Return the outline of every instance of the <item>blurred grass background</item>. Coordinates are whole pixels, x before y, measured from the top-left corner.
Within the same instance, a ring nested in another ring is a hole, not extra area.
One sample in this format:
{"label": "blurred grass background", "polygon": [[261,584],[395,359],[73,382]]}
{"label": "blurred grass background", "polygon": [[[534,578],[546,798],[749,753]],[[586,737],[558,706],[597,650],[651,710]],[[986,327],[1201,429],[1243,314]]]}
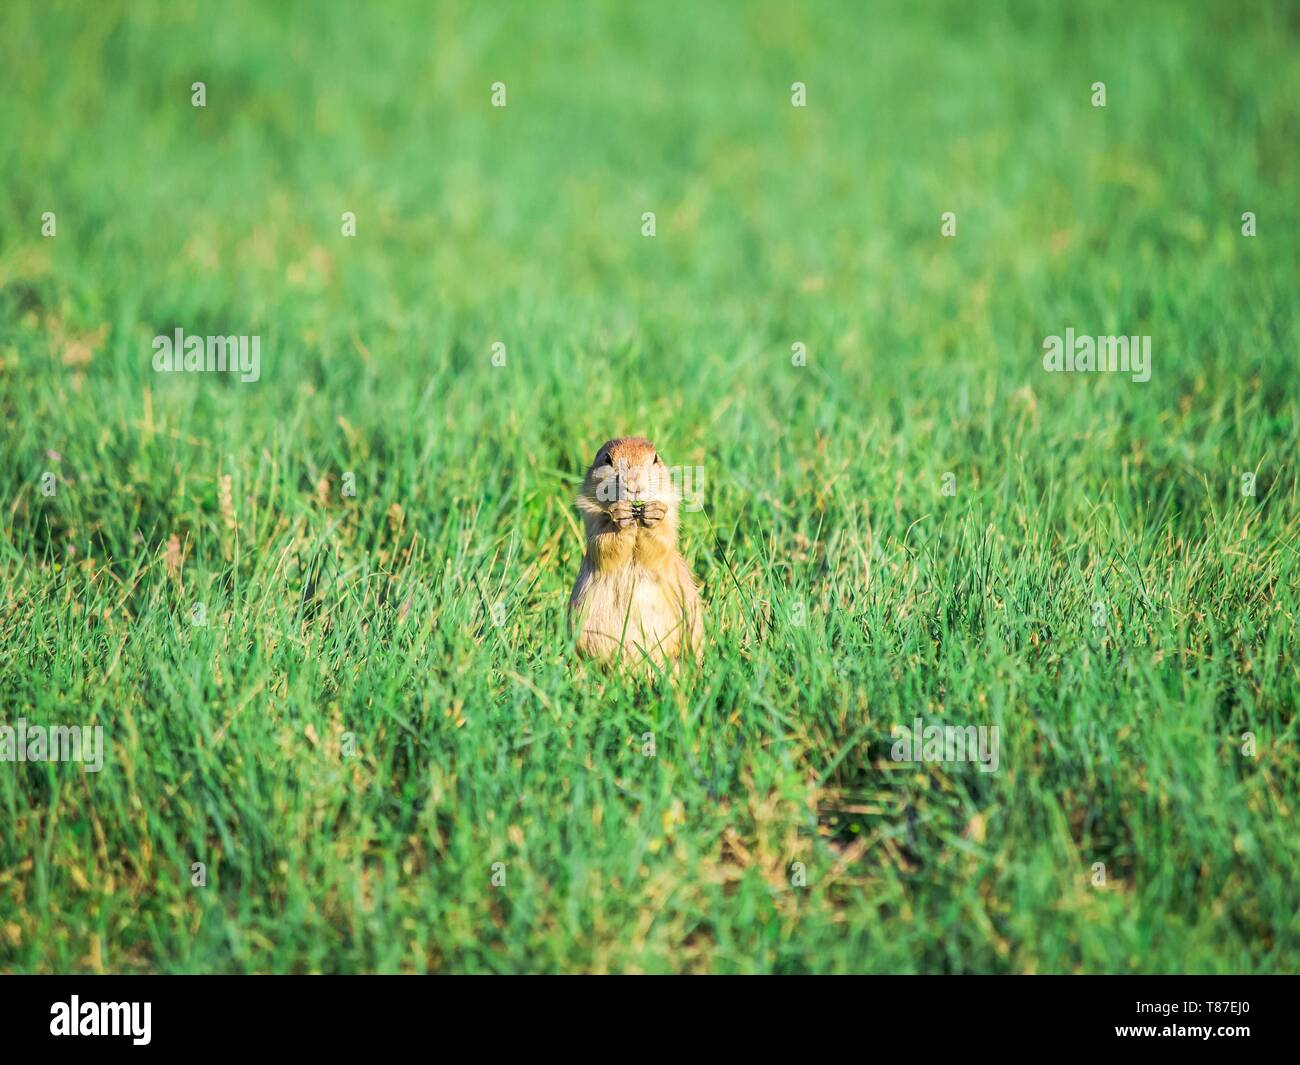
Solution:
{"label": "blurred grass background", "polygon": [[[0,719],[104,724],[111,748],[103,773],[37,764],[0,766],[0,965],[11,971],[1295,971],[1300,922],[1296,883],[1297,213],[1300,12],[1292,3],[551,4],[21,3],[0,10],[0,699]],[[655,691],[574,670],[562,612],[583,549],[569,504],[582,468],[608,435],[650,434],[671,462],[704,468],[706,512],[684,517],[683,546],[704,587],[713,642],[705,670]],[[152,373],[150,339],[175,330],[262,336],[261,381]],[[1001,770],[890,762],[889,728],[915,719],[1002,728]],[[1041,341],[1065,331],[1152,335],[1152,380],[1043,373]],[[957,238],[939,236],[941,212],[957,213]]]}

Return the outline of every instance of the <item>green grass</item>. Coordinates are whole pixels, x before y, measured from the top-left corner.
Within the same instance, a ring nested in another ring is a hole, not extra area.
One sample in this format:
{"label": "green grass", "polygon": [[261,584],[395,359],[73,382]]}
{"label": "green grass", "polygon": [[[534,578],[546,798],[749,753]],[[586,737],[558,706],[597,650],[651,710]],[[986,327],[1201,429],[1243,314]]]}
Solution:
{"label": "green grass", "polygon": [[[410,4],[382,17],[343,4],[21,3],[0,8],[0,720],[103,724],[107,765],[0,764],[0,968],[9,971],[1296,972],[1300,947],[1297,709],[1300,133],[1300,19],[1293,4],[1050,4]],[[583,549],[570,502],[598,443],[623,431],[650,435],[671,463],[703,467],[706,511],[684,515],[683,549],[704,586],[710,644],[704,668],[655,687],[576,671],[563,613]],[[173,331],[262,336],[261,381],[152,372],[150,338]],[[1043,372],[1041,342],[1065,331],[1152,335],[1152,380]],[[892,762],[889,729],[915,719],[1001,728],[1000,769]],[[957,212],[957,238],[940,237],[941,212]],[[791,82],[807,83],[808,107],[790,107]]]}

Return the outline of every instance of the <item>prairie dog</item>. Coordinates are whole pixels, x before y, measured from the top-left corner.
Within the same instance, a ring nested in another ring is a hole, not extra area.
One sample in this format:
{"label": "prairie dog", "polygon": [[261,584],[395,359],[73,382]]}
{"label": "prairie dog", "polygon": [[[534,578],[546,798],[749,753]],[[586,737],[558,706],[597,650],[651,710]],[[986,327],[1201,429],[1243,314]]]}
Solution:
{"label": "prairie dog", "polygon": [[703,607],[691,570],[677,549],[679,507],[669,470],[649,440],[624,436],[603,443],[586,474],[576,505],[585,522],[586,552],[569,604],[569,623],[577,629],[577,650],[582,656],[640,668],[652,676],[656,667],[671,666],[685,654],[702,655]]}

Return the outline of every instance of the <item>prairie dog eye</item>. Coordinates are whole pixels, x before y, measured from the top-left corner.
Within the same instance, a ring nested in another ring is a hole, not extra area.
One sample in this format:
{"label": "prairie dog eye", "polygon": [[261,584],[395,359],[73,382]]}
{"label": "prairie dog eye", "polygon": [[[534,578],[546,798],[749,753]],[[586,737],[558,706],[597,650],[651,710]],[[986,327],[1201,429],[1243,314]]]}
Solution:
{"label": "prairie dog eye", "polygon": [[598,465],[603,466],[614,466],[612,456],[608,453],[604,453],[598,460]]}

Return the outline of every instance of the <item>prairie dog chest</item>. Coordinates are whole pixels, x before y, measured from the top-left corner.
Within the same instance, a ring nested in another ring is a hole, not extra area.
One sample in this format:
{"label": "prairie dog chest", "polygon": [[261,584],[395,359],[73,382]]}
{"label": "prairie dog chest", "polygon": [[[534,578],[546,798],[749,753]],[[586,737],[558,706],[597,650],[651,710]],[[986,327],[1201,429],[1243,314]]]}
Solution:
{"label": "prairie dog chest", "polygon": [[677,623],[678,606],[673,603],[669,583],[663,574],[634,561],[615,570],[594,575],[583,597],[589,610],[589,616],[600,629],[621,632],[624,626],[631,635],[657,639],[672,631]]}
{"label": "prairie dog chest", "polygon": [[625,611],[629,609],[633,618],[656,610],[666,597],[666,586],[660,574],[635,561],[611,573],[599,575],[595,583],[600,586],[598,593],[608,598],[611,604]]}

